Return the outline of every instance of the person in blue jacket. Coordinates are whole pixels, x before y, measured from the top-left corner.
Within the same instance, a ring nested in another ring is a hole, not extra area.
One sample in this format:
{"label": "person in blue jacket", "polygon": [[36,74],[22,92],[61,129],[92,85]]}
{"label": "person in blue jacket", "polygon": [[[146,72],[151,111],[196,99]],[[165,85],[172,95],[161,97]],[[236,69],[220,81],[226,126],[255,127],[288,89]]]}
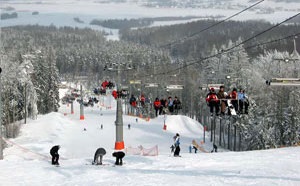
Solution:
{"label": "person in blue jacket", "polygon": [[180,155],[179,156],[180,150],[180,136],[177,132],[176,135],[174,137],[174,147],[175,145],[174,157],[179,157]]}

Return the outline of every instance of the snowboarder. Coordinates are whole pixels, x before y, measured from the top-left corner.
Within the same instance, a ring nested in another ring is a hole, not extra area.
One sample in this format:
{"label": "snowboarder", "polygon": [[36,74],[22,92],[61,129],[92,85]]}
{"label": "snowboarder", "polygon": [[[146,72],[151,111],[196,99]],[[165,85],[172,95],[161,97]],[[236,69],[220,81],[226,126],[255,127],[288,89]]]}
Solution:
{"label": "snowboarder", "polygon": [[116,152],[115,151],[112,155],[112,156],[117,158],[116,159],[115,165],[123,165],[122,159],[124,158],[125,154],[124,152],[120,151]]}
{"label": "snowboarder", "polygon": [[213,115],[213,111],[215,107],[215,112],[218,117],[219,113],[219,101],[217,96],[215,92],[215,89],[213,87],[209,90],[211,91],[207,94],[206,101],[207,102],[209,107],[210,107],[210,112],[212,117]]}
{"label": "snowboarder", "polygon": [[161,110],[160,112],[161,107],[161,103],[159,99],[160,98],[156,98],[153,104],[154,104],[154,106],[156,117],[158,116],[158,113],[161,114]]}
{"label": "snowboarder", "polygon": [[174,141],[175,150],[174,153],[174,157],[179,157],[180,149],[180,136],[177,132],[176,135],[173,137]]}
{"label": "snowboarder", "polygon": [[[106,154],[106,150],[103,148],[98,148],[95,153],[94,158],[94,160],[92,164],[95,165],[102,165],[102,160],[104,155]],[[100,162],[99,160],[100,158]]]}
{"label": "snowboarder", "polygon": [[226,107],[227,103],[226,102],[227,93],[224,91],[225,87],[224,86],[220,86],[220,89],[217,95],[218,99],[221,100],[221,115],[225,116],[223,115],[225,115]]}
{"label": "snowboarder", "polygon": [[189,147],[189,152],[192,153],[193,148],[194,150],[194,152],[197,153],[197,149],[198,150],[196,146],[192,143]]}
{"label": "snowboarder", "polygon": [[131,126],[132,125],[128,124],[128,130],[130,130]]}
{"label": "snowboarder", "polygon": [[212,149],[211,153],[216,152],[217,152],[217,145],[213,144],[213,151]]}
{"label": "snowboarder", "polygon": [[53,146],[50,151],[50,153],[52,157],[52,165],[59,165],[59,161],[58,163],[59,158],[58,149],[59,151],[60,147],[59,145],[55,145],[57,146]]}

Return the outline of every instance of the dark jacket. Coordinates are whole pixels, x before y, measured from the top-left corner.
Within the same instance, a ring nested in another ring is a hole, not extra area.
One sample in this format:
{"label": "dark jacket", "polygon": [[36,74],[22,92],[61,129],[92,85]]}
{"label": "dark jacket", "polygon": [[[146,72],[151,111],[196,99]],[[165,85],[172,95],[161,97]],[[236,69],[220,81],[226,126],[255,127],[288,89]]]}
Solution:
{"label": "dark jacket", "polygon": [[55,145],[57,146],[53,146],[50,151],[50,154],[58,154],[58,151],[60,147],[58,146],[60,145]]}
{"label": "dark jacket", "polygon": [[106,154],[106,150],[103,148],[98,148],[95,153],[95,156],[97,154],[102,155],[102,156]]}
{"label": "dark jacket", "polygon": [[125,156],[125,153],[121,151],[116,152],[112,153],[112,155],[113,157],[122,158]]}

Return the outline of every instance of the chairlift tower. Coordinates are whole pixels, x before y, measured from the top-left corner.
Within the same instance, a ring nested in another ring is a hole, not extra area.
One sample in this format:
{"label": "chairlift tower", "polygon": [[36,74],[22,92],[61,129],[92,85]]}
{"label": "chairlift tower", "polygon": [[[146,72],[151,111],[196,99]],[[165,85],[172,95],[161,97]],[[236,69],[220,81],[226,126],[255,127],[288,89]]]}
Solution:
{"label": "chairlift tower", "polygon": [[[126,70],[130,70],[133,69],[131,65],[132,64],[127,64],[119,62],[120,63],[112,63],[107,69],[110,71],[116,71],[117,73],[117,80],[116,84],[118,95],[116,99],[117,100],[116,119],[115,123],[116,127],[116,133],[115,150],[122,150],[126,147],[125,146],[123,138],[123,116],[122,101],[122,97],[120,96],[121,88],[121,77],[120,79],[121,68],[125,66],[128,69]],[[116,70],[115,68],[116,66]]]}

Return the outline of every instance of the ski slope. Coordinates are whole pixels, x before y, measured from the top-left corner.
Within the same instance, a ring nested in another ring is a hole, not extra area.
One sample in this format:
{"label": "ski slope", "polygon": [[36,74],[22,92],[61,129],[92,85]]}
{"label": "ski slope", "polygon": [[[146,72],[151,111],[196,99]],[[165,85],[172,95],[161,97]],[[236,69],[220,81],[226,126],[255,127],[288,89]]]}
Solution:
{"label": "ski slope", "polygon": [[[0,185],[109,185],[189,185],[281,185],[300,185],[300,148],[286,148],[262,151],[239,152],[203,153],[192,154],[188,153],[188,147],[193,139],[199,141],[203,140],[203,128],[199,123],[185,116],[166,116],[167,131],[163,130],[164,116],[148,121],[124,115],[124,138],[125,146],[136,147],[140,145],[148,149],[158,144],[159,156],[126,155],[124,159],[125,164],[121,167],[113,167],[114,159],[111,155],[115,141],[115,101],[106,96],[104,105],[111,104],[112,110],[97,106],[85,109],[85,120],[79,121],[79,105],[75,104],[75,115],[70,115],[70,108],[63,104],[59,112],[41,116],[37,120],[33,120],[22,126],[20,136],[15,139],[9,139],[8,147],[4,152],[4,160],[0,161]],[[170,147],[173,142],[172,138],[177,131],[181,136],[181,158],[170,157]],[[61,157],[60,161],[61,167],[53,167],[50,163],[49,149],[56,144],[61,145],[60,153]],[[104,166],[90,166],[95,150],[100,147],[104,147],[108,153],[104,157]],[[207,150],[211,150],[211,143],[205,143],[203,147]],[[131,129],[126,128],[131,123]],[[103,130],[99,128],[103,123]]]}

